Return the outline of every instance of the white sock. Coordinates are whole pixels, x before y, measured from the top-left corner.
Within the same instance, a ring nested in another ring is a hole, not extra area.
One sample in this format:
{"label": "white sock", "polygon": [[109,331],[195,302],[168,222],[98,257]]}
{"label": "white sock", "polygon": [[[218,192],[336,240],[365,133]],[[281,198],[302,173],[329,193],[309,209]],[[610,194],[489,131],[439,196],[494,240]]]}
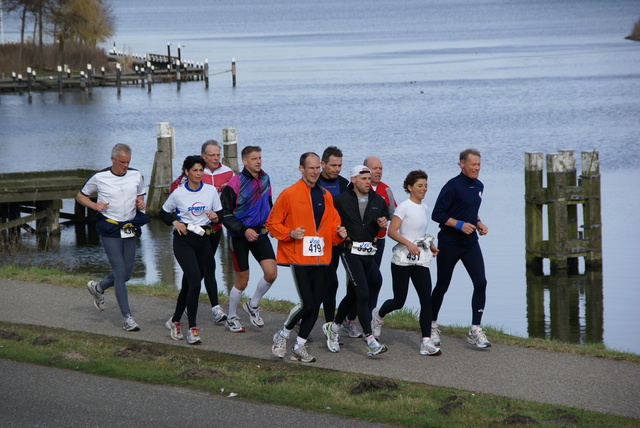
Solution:
{"label": "white sock", "polygon": [[289,338],[291,330],[286,329],[286,327],[284,327],[280,330],[279,335],[285,338]]}
{"label": "white sock", "polygon": [[437,321],[432,321],[431,326],[431,328],[438,328],[439,326]]}
{"label": "white sock", "polygon": [[372,333],[371,335],[367,335],[366,338],[367,344],[369,344],[369,345],[376,342],[376,340]]}
{"label": "white sock", "polygon": [[331,327],[330,327],[332,332],[335,333],[339,333],[340,331],[341,325],[334,322],[332,324],[331,322]]}
{"label": "white sock", "polygon": [[228,318],[233,318],[237,316],[237,307],[241,299],[243,292],[239,290],[234,286],[229,293],[229,307]]}
{"label": "white sock", "polygon": [[272,284],[265,281],[262,277],[258,282],[256,290],[251,298],[250,303],[251,307],[255,308],[259,306],[259,302],[262,297],[267,293],[270,288]]}
{"label": "white sock", "polygon": [[296,341],[295,348],[298,349],[306,344],[307,340],[300,337],[297,337]]}
{"label": "white sock", "polygon": [[476,332],[479,327],[480,329],[480,325],[472,325],[471,327],[471,331],[475,332],[475,330]]}

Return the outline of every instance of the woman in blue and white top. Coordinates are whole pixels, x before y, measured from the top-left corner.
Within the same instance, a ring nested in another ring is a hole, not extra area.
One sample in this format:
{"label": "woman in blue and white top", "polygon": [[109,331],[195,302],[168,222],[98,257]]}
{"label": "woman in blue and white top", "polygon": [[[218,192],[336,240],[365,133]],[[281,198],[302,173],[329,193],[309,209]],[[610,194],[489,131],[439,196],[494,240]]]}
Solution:
{"label": "woman in blue and white top", "polygon": [[403,187],[410,197],[395,208],[388,231],[388,236],[397,242],[393,249],[391,268],[394,298],[384,302],[382,306],[373,310],[372,319],[373,333],[377,338],[380,334],[384,316],[393,311],[403,307],[407,297],[409,282],[410,278],[420,299],[420,312],[419,319],[422,335],[420,354],[434,356],[441,354],[441,350],[435,346],[431,340],[431,280],[429,267],[432,257],[437,255],[439,251],[433,242],[434,238],[426,233],[430,217],[428,211],[428,207],[422,203],[427,191],[427,174],[420,170],[410,171],[404,181]]}
{"label": "woman in blue and white top", "polygon": [[211,225],[219,223],[222,216],[222,207],[218,193],[215,186],[204,184],[202,180],[206,161],[200,156],[189,156],[183,161],[182,170],[187,179],[186,183],[171,194],[163,206],[160,214],[163,221],[168,225],[173,225],[174,229],[173,250],[176,258],[183,271],[188,286],[182,288],[178,296],[174,316],[166,322],[166,326],[171,332],[171,339],[178,340],[183,338],[180,319],[187,308],[189,327],[187,339],[189,344],[196,344],[201,343],[198,327],[196,325],[196,317],[201,286],[207,260],[212,257],[212,249],[207,235],[211,233]]}

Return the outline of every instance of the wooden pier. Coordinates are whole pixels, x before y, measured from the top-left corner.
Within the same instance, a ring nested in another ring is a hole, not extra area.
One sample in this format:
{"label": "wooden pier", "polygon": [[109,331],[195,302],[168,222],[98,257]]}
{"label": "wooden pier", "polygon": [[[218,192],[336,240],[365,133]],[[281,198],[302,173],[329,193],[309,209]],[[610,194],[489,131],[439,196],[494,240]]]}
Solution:
{"label": "wooden pier", "polygon": [[29,66],[23,74],[14,72],[8,77],[0,79],[0,94],[7,93],[27,93],[30,100],[32,92],[57,91],[61,97],[65,91],[76,91],[81,90],[91,94],[93,87],[116,87],[119,95],[122,86],[146,86],[150,93],[153,84],[176,82],[178,91],[182,82],[197,81],[203,81],[208,90],[210,76],[232,72],[232,87],[236,87],[236,65],[234,57],[230,69],[210,74],[208,60],[201,64],[190,63],[184,64],[174,57],[148,53],[146,58],[129,58],[128,62],[132,64],[133,71],[124,71],[120,62],[116,62],[115,72],[107,72],[103,67],[99,70],[94,70],[90,63],[86,69],[75,72],[58,65],[56,74],[51,76],[37,76],[36,71]]}
{"label": "wooden pier", "polygon": [[[28,223],[35,221],[36,225],[35,232],[40,234],[55,235],[60,233],[60,219],[63,199],[74,199],[78,192],[84,184],[96,171],[87,169],[76,169],[74,170],[67,170],[32,172],[8,173],[0,174],[0,233],[4,234],[20,228],[29,228]],[[73,214],[65,214],[61,216],[69,219],[78,218],[85,220],[88,213],[82,210],[78,210]],[[21,216],[25,213],[29,215]]]}

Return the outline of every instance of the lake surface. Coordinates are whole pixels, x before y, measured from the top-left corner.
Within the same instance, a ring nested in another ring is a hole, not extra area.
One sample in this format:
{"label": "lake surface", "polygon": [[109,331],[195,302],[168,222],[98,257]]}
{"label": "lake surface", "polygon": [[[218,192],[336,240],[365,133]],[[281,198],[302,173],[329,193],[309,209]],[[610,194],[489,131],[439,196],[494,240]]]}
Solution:
{"label": "lake surface", "polygon": [[[263,168],[270,174],[275,195],[299,178],[297,164],[300,153],[336,145],[343,150],[345,172],[372,153],[383,159],[383,181],[390,185],[399,201],[406,199],[400,184],[408,171],[419,168],[429,172],[428,206],[433,204],[442,185],[459,172],[456,156],[467,147],[477,147],[482,153],[485,193],[480,215],[491,230],[481,241],[487,267],[488,297],[483,323],[523,336],[545,336],[580,342],[603,341],[608,347],[640,353],[640,344],[631,339],[640,318],[634,304],[640,300],[640,284],[633,266],[640,257],[640,230],[635,226],[640,208],[640,131],[640,43],[625,40],[639,16],[637,1],[520,1],[496,0],[483,2],[398,0],[298,2],[293,0],[194,2],[112,0],[117,20],[117,37],[107,44],[132,53],[165,53],[169,42],[174,55],[180,43],[183,59],[201,62],[208,59],[212,76],[208,91],[202,82],[154,85],[151,93],[139,87],[125,87],[118,98],[115,88],[95,88],[94,93],[34,94],[31,105],[23,94],[0,97],[0,172],[108,167],[110,148],[118,141],[133,146],[132,166],[149,178],[156,146],[155,123],[168,121],[176,133],[175,175],[184,156],[195,153],[206,138],[222,139],[222,127],[235,126],[240,147],[259,144],[263,149]],[[602,169],[603,267],[602,275],[582,275],[563,280],[551,277],[527,278],[525,266],[523,158],[526,151],[554,152],[560,149],[583,151],[598,150]],[[57,251],[30,253],[36,261],[101,275],[109,265],[93,232],[65,225]],[[169,228],[155,221],[143,234],[134,275],[137,282],[179,284],[180,270],[173,260]],[[469,324],[471,284],[463,268],[458,266],[441,312],[441,324]],[[297,300],[289,272],[284,267],[267,297]],[[388,250],[381,267],[385,278],[381,299],[391,297]],[[5,38],[18,38],[15,17],[7,17]],[[230,73],[215,74],[229,69],[232,57],[237,61],[237,87],[232,89]],[[254,290],[258,269],[253,263],[249,292]],[[407,304],[415,310],[418,297],[411,291]],[[218,280],[231,281],[231,273],[218,271]]]}

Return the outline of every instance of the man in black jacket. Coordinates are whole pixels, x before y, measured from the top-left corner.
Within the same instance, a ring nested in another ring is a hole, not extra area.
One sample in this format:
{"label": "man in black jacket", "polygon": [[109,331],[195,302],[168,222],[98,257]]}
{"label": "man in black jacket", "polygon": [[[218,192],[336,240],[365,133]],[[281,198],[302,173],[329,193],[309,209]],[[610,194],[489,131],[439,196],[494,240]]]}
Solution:
{"label": "man in black jacket", "polygon": [[379,343],[372,333],[371,324],[371,313],[368,306],[369,292],[369,285],[382,280],[379,268],[373,257],[376,251],[375,240],[379,231],[386,228],[389,214],[386,202],[370,188],[371,178],[371,171],[363,165],[358,165],[351,170],[351,186],[346,192],[342,192],[334,198],[334,205],[341,217],[342,225],[346,228],[348,237],[342,247],[340,256],[348,276],[347,293],[339,306],[334,322],[330,322],[323,325],[323,331],[327,338],[328,349],[332,352],[340,351],[339,338],[339,333],[341,325],[351,308],[356,304],[358,317],[363,328],[367,344],[367,355],[372,356],[386,351],[387,347]]}

